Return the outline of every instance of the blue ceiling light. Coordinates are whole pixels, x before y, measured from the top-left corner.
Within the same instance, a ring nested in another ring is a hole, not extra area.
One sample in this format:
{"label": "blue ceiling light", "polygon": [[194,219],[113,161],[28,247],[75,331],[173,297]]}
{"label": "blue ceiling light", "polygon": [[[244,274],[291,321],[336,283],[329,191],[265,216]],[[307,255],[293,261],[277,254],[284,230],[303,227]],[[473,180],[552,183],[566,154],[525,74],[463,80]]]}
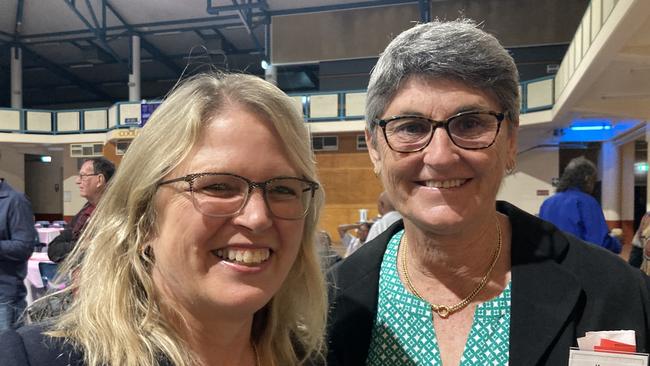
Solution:
{"label": "blue ceiling light", "polygon": [[640,121],[634,120],[618,121],[614,125],[611,120],[602,118],[591,118],[589,119],[578,119],[572,120],[566,128],[562,129],[562,133],[560,138],[560,142],[585,142],[608,141],[636,126]]}
{"label": "blue ceiling light", "polygon": [[602,125],[589,125],[575,126],[571,126],[570,129],[574,131],[596,131],[609,130],[612,128],[611,125],[604,124]]}
{"label": "blue ceiling light", "polygon": [[611,120],[599,118],[590,118],[588,119],[575,119],[570,122],[569,129],[576,131],[597,131],[608,130],[612,128],[612,124]]}

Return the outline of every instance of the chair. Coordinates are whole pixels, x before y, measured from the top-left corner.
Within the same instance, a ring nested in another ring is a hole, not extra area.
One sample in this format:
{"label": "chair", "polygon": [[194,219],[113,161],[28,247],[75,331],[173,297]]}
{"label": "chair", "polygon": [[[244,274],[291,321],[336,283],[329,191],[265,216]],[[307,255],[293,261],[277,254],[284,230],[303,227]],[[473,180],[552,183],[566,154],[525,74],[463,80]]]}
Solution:
{"label": "chair", "polygon": [[59,288],[51,282],[56,278],[58,267],[57,263],[45,262],[39,262],[38,265],[40,274],[43,284],[44,288],[50,289],[51,288]]}
{"label": "chair", "polygon": [[57,220],[52,222],[52,227],[62,228],[66,228],[68,224],[67,223],[66,221],[61,220]]}
{"label": "chair", "polygon": [[50,226],[50,221],[44,220],[40,220],[42,221],[37,221],[36,220],[35,225],[41,225],[38,227],[47,228]]}

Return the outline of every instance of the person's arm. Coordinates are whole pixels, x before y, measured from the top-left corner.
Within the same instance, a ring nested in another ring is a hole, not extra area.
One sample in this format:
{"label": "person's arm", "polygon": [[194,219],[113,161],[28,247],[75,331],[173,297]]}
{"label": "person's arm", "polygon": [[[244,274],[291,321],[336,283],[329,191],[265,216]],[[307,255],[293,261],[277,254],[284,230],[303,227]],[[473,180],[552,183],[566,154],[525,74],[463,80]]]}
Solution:
{"label": "person's arm", "polygon": [[38,235],[34,227],[33,214],[30,203],[24,196],[18,196],[10,200],[7,212],[7,221],[9,228],[10,238],[4,240],[0,240],[0,259],[5,260],[21,262],[27,261],[31,255],[34,249],[35,239]]}
{"label": "person's arm", "polygon": [[593,197],[589,197],[589,199],[582,199],[579,204],[580,212],[586,231],[585,234],[585,240],[606,248],[615,253],[620,253],[622,248],[621,244],[619,240],[609,235],[609,229],[606,223],[602,209],[598,203]]}
{"label": "person's arm", "polygon": [[343,240],[348,230],[355,229],[359,227],[359,224],[343,224],[338,226],[338,231],[339,237]]}
{"label": "person's arm", "polygon": [[73,239],[71,230],[68,229],[64,230],[48,244],[47,250],[48,256],[50,260],[56,263],[63,261],[72,250],[76,244],[76,241]]}

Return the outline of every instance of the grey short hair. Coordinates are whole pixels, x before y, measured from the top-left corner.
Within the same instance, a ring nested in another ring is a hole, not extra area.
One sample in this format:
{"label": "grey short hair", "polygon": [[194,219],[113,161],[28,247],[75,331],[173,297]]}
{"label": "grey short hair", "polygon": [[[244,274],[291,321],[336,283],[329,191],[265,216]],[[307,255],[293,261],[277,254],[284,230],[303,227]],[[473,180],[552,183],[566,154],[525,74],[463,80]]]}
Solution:
{"label": "grey short hair", "polygon": [[446,79],[458,81],[471,87],[485,91],[494,96],[514,128],[518,125],[520,104],[518,73],[513,59],[495,37],[478,28],[474,21],[466,19],[458,19],[453,21],[443,21],[437,20],[416,26],[401,33],[390,43],[380,57],[371,74],[367,93],[366,108],[366,120],[368,130],[373,132],[374,126],[373,120],[381,117],[388,105],[405,81],[414,76],[436,79]]}
{"label": "grey short hair", "polygon": [[577,188],[586,193],[590,193],[587,188],[587,178],[590,177],[596,180],[598,172],[596,165],[592,162],[583,156],[581,156],[571,160],[567,165],[560,178],[557,189],[557,192],[562,192],[572,188]]}

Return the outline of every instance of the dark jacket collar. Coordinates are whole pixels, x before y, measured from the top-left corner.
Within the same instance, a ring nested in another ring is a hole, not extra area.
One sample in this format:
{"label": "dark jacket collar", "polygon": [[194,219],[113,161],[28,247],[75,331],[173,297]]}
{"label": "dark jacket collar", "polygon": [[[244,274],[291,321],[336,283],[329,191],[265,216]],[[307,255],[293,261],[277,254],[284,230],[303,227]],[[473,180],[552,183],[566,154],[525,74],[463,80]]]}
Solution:
{"label": "dark jacket collar", "polygon": [[565,236],[553,226],[505,202],[498,202],[497,210],[509,217],[512,229],[512,252],[511,256],[512,276],[512,295],[510,337],[510,365],[531,365],[538,364],[548,348],[552,345],[557,334],[563,329],[579,298],[581,291],[581,286],[573,274],[561,265],[568,252],[569,246]]}
{"label": "dark jacket collar", "polygon": [[[568,250],[567,238],[551,225],[505,202],[497,202],[497,210],[509,217],[512,229],[512,294],[510,348],[510,365],[531,365],[538,364],[548,348],[552,345],[558,332],[562,330],[580,295],[581,288],[576,278],[560,265]],[[329,323],[329,335],[330,347],[337,350],[335,354],[329,354],[328,365],[361,365],[365,363],[370,342],[372,326],[377,308],[379,269],[388,241],[397,232],[404,228],[401,219],[372,241],[364,245],[351,256],[334,267],[329,273],[331,305]]]}

